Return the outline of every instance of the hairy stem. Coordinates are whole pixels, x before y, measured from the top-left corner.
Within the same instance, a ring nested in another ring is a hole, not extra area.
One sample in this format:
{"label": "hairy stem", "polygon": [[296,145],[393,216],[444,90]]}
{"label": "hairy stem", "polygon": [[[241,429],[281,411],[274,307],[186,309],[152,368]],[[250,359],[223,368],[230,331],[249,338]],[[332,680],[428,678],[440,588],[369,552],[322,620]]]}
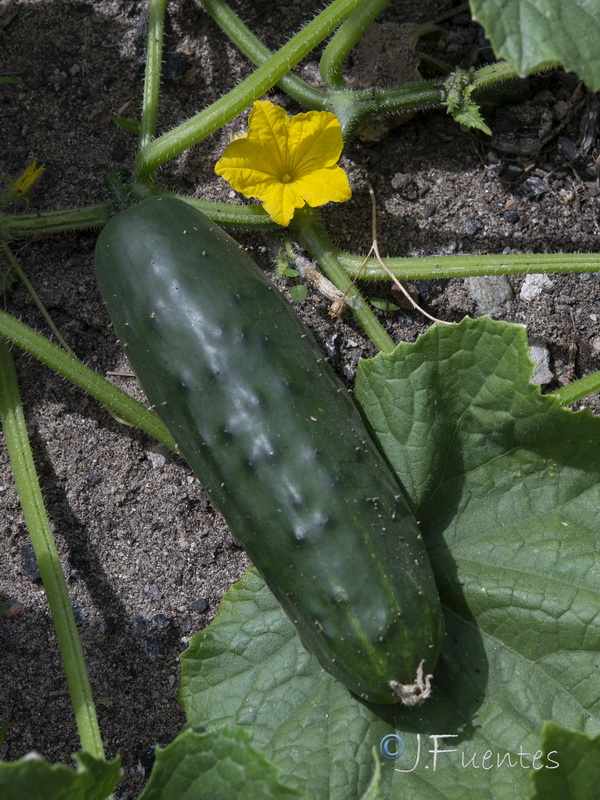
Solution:
{"label": "hairy stem", "polygon": [[330,89],[341,89],[345,87],[345,83],[342,73],[342,65],[353,47],[374,19],[388,4],[390,0],[368,0],[353,12],[342,24],[330,40],[323,53],[320,62],[320,75],[325,86]]}
{"label": "hairy stem", "polygon": [[572,404],[579,401],[592,394],[600,392],[600,371],[596,371],[585,377],[574,381],[566,385],[551,393],[551,396],[557,397],[560,403],[564,406]]}
{"label": "hairy stem", "polygon": [[139,153],[136,166],[137,179],[145,183],[156,169],[188,148],[198,143],[232,119],[273,86],[334,29],[356,8],[360,0],[334,0],[331,4],[301,30],[250,76],[235,87],[226,95],[186,121],[153,141]]}
{"label": "hairy stem", "polygon": [[271,219],[260,205],[234,205],[230,203],[203,200],[185,195],[167,191],[157,187],[150,192],[146,192],[142,194],[138,192],[139,185],[134,185],[134,192],[141,199],[151,194],[156,195],[173,197],[183,201],[196,208],[217,223],[226,227],[264,232],[280,230],[280,226]]}
{"label": "hairy stem", "polygon": [[295,232],[299,241],[312,255],[318,262],[331,282],[345,295],[347,304],[351,309],[360,325],[376,347],[383,352],[391,352],[395,347],[394,341],[385,330],[375,315],[368,303],[342,267],[336,256],[337,250],[331,242],[322,225],[316,210],[305,207],[297,211],[294,217],[294,224]]}
{"label": "hairy stem", "polygon": [[163,445],[176,452],[177,448],[173,439],[163,424],[153,412],[89,368],[76,358],[4,311],[0,311],[0,335],[52,369],[97,399],[116,417],[128,424],[139,428]]}
{"label": "hairy stem", "polygon": [[27,432],[27,427],[20,398],[15,366],[7,344],[0,341],[0,411],[5,440],[24,516],[35,554],[51,613],[78,730],[82,750],[99,759],[104,759],[105,755],[84,657],[59,557],[45,508]]}
{"label": "hairy stem", "polygon": [[[502,61],[491,64],[489,64],[474,71],[471,83],[478,89],[482,89],[505,81],[523,77],[513,66],[506,62]],[[549,70],[560,66],[560,61],[549,62],[537,68],[530,74],[545,72]]]}
{"label": "hairy stem", "polygon": [[[222,0],[196,0],[210,15],[228,37],[255,66],[260,66],[274,55],[248,28],[239,18],[235,12]],[[325,108],[326,94],[323,90],[314,87],[294,74],[284,76],[277,84],[291,97],[311,109],[321,110]]]}
{"label": "hairy stem", "polygon": [[107,222],[113,210],[113,206],[109,203],[82,208],[78,208],[32,214],[14,215],[0,215],[0,232],[10,238],[24,238],[36,235],[49,235],[67,232],[103,227]]}
{"label": "hairy stem", "polygon": [[[399,279],[404,280],[457,278],[482,275],[512,275],[528,273],[571,273],[600,271],[600,253],[580,254],[556,253],[552,254],[465,255],[413,257],[412,258],[386,257],[385,262],[391,272]],[[377,281],[390,279],[375,258],[368,259],[362,268],[364,257],[351,253],[336,251],[336,257],[350,276],[356,277],[360,269],[360,279]]]}
{"label": "hairy stem", "polygon": [[166,10],[167,0],[150,0],[149,7],[147,48],[141,119],[141,129],[139,143],[140,150],[147,146],[153,138],[155,133],[158,114],[164,26],[164,19]]}

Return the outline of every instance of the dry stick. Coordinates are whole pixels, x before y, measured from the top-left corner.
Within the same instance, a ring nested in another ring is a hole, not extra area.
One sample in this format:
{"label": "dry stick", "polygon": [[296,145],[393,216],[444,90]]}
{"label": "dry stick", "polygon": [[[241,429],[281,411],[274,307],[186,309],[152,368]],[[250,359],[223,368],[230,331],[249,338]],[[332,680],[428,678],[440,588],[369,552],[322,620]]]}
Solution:
{"label": "dry stick", "polygon": [[[402,284],[386,265],[380,255],[378,246],[377,233],[376,208],[376,200],[374,191],[370,181],[366,178],[371,200],[372,224],[372,245],[353,279],[353,283],[358,280],[363,269],[371,255],[373,254],[380,265],[396,286],[403,294],[413,307],[414,309],[433,322],[437,322],[450,325],[453,323],[435,318],[419,306],[414,300]],[[340,307],[343,311],[343,305],[345,301],[346,292],[342,298]]]}
{"label": "dry stick", "polygon": [[369,256],[373,253],[378,262],[394,283],[412,305],[414,309],[433,322],[438,322],[442,324],[452,324],[452,323],[438,319],[428,313],[417,304],[402,284],[386,265],[382,259],[379,252],[377,239],[376,206],[376,201],[373,187],[367,177],[367,183],[371,199],[372,217],[372,245],[368,255],[361,267],[365,264]]}

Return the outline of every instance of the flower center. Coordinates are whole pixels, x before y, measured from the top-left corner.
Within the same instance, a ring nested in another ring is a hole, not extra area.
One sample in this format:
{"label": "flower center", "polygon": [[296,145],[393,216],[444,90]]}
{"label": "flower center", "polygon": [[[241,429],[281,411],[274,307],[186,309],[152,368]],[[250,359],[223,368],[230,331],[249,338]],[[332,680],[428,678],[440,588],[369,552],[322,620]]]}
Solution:
{"label": "flower center", "polygon": [[281,177],[280,179],[282,183],[286,184],[290,183],[294,181],[294,176],[288,173],[284,173]]}

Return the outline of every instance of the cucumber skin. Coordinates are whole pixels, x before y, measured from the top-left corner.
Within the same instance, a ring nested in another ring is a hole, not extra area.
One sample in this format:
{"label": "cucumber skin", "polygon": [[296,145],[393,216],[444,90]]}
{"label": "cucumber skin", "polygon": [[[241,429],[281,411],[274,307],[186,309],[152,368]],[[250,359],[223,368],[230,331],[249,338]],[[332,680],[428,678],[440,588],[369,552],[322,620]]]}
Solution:
{"label": "cucumber skin", "polygon": [[177,199],[152,197],[114,216],[99,236],[95,257],[97,278],[117,334],[149,400],[170,431],[200,481],[295,626],[304,646],[315,655],[323,667],[360,697],[374,703],[398,703],[389,683],[413,684],[422,659],[426,671],[433,671],[444,635],[443,619],[435,583],[421,535],[393,474],[370,437],[351,396],[330,367],[315,340],[288,303],[237,242],[197,210]]}

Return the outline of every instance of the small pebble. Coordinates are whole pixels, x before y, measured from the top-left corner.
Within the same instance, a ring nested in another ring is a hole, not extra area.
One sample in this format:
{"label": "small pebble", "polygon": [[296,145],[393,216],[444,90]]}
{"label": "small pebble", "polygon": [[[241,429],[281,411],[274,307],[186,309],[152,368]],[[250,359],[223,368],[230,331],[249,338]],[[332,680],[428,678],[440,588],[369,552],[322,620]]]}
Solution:
{"label": "small pebble", "polygon": [[483,314],[499,314],[506,310],[506,306],[514,299],[514,293],[511,285],[506,275],[500,275],[498,276],[476,276],[467,278],[466,282],[469,293],[476,303],[478,311]]}
{"label": "small pebble", "polygon": [[190,604],[191,610],[201,613],[206,613],[209,609],[209,601],[205,598],[199,598]]}
{"label": "small pebble", "polygon": [[89,620],[89,613],[82,604],[78,601],[73,601],[71,604],[74,615],[76,625],[79,626],[83,624]]}
{"label": "small pebble", "polygon": [[517,180],[521,177],[523,173],[523,169],[519,166],[515,164],[509,164],[508,166],[504,167],[501,172],[501,177],[503,181],[513,182]]}
{"label": "small pebble", "polygon": [[481,220],[477,218],[473,217],[468,217],[465,222],[464,228],[466,233],[470,236],[474,235],[479,232],[483,228],[483,224]]}
{"label": "small pebble", "polygon": [[160,453],[153,451],[146,451],[146,455],[151,465],[152,469],[161,469],[165,467],[166,461],[166,456]]}
{"label": "small pebble", "polygon": [[553,116],[556,121],[560,121],[566,117],[570,110],[571,106],[567,101],[559,100],[554,104],[553,109]]}
{"label": "small pebble", "polygon": [[529,347],[529,355],[536,367],[531,379],[531,383],[537,385],[544,385],[550,382],[555,378],[550,368],[550,354],[547,348],[542,346],[535,345]]}
{"label": "small pebble", "polygon": [[526,196],[531,199],[535,199],[541,197],[549,191],[549,188],[543,180],[536,176],[532,176],[523,181],[523,190]]}
{"label": "small pebble", "polygon": [[526,276],[520,291],[520,298],[526,301],[530,301],[536,298],[544,291],[550,291],[553,287],[553,282],[544,274],[531,274]]}
{"label": "small pebble", "polygon": [[395,174],[391,181],[392,188],[398,192],[400,196],[407,200],[418,200],[419,192],[417,184],[411,174],[399,173]]}
{"label": "small pebble", "polygon": [[573,141],[565,137],[558,136],[556,144],[556,148],[558,153],[565,158],[570,161],[574,160],[578,157],[579,153],[577,146]]}

